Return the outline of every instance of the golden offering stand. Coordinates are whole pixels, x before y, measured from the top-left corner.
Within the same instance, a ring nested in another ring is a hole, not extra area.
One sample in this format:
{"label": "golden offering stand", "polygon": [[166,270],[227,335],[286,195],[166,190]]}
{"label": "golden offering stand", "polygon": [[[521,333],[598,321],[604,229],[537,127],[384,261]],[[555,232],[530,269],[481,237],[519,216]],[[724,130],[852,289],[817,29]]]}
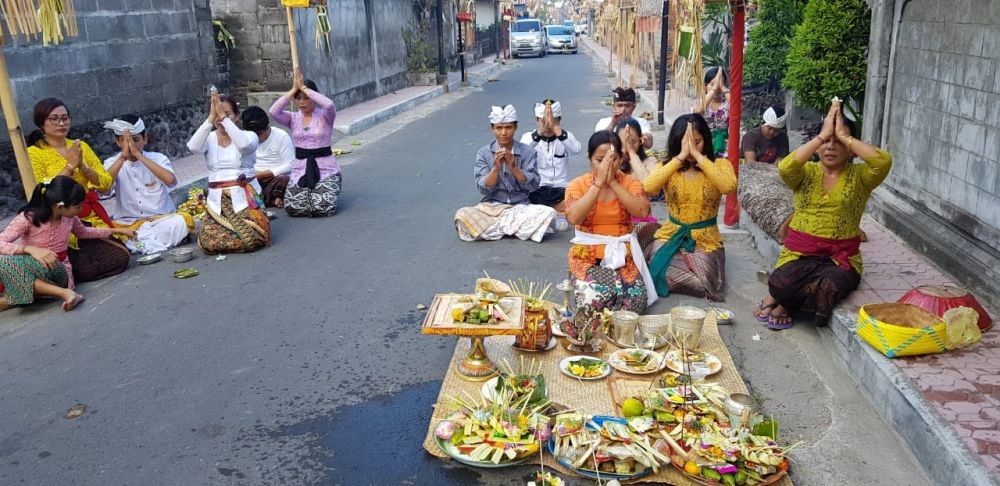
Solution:
{"label": "golden offering stand", "polygon": [[470,350],[465,359],[455,365],[460,377],[470,381],[487,381],[498,373],[496,367],[487,354],[483,339],[488,336],[517,335],[522,333],[525,320],[525,307],[523,298],[518,296],[508,296],[501,298],[499,302],[505,309],[510,321],[494,324],[473,324],[455,321],[451,314],[453,308],[475,301],[475,296],[470,294],[437,294],[429,308],[422,327],[422,334],[439,335],[452,335],[470,338]]}

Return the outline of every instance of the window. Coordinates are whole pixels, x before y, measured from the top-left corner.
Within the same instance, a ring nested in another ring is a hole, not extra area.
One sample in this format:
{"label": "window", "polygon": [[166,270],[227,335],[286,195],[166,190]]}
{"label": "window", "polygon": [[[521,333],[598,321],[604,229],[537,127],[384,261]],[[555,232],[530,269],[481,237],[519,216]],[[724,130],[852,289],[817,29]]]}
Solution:
{"label": "window", "polygon": [[516,22],[511,25],[511,32],[539,32],[541,28],[540,22],[536,20],[528,20],[526,21],[520,21]]}

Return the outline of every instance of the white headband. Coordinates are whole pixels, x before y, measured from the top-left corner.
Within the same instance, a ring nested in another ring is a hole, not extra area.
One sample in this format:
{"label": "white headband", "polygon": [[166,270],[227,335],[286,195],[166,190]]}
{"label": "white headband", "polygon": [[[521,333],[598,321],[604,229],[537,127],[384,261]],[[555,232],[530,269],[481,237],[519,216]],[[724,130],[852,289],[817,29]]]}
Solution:
{"label": "white headband", "polygon": [[[535,118],[542,118],[545,116],[545,112],[546,104],[542,103],[536,103],[534,108]],[[561,107],[560,102],[556,101],[551,103],[552,109],[553,117],[561,117]]]}
{"label": "white headband", "polygon": [[765,112],[763,116],[764,124],[771,127],[779,129],[785,128],[786,123],[787,113],[778,118],[775,111],[773,107],[769,107]]}
{"label": "white headband", "polygon": [[493,106],[491,107],[491,111],[489,118],[491,124],[509,123],[513,123],[517,122],[517,114],[515,108],[511,105],[506,105],[505,107]]}
{"label": "white headband", "polygon": [[133,136],[145,132],[145,127],[144,122],[140,117],[135,124],[116,118],[111,121],[104,123],[103,128],[113,130],[116,135],[119,136],[124,134],[127,129]]}

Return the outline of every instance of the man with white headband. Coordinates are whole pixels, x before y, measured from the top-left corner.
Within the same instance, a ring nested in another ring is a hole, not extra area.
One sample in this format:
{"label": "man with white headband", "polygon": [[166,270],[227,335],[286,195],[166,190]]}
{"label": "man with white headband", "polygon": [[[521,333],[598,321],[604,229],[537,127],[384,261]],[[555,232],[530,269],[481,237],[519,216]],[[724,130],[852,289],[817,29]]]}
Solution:
{"label": "man with white headband", "polygon": [[540,185],[538,189],[529,194],[529,199],[532,204],[540,204],[552,207],[557,210],[556,229],[562,231],[568,228],[565,216],[565,209],[563,201],[565,196],[565,188],[569,181],[568,172],[570,156],[578,154],[581,150],[581,144],[572,133],[561,127],[561,104],[557,101],[548,99],[536,104],[534,109],[537,128],[522,135],[521,142],[534,148],[537,154]]}
{"label": "man with white headband", "polygon": [[105,160],[103,165],[114,180],[113,188],[116,205],[112,210],[111,217],[117,225],[129,227],[137,232],[137,238],[126,241],[126,245],[134,253],[151,254],[161,252],[184,241],[194,229],[194,222],[190,215],[177,212],[169,192],[177,183],[177,178],[167,157],[161,153],[144,151],[144,147],[148,141],[147,129],[142,119],[135,115],[129,114],[105,123],[104,127],[114,132],[120,153]]}
{"label": "man with white headband", "polygon": [[742,139],[742,152],[747,162],[762,162],[774,164],[789,154],[789,140],[785,129],[787,115],[782,107],[768,107],[763,116],[763,124],[747,132]]}
{"label": "man with white headband", "polygon": [[460,208],[455,215],[455,225],[460,238],[465,241],[484,240],[498,240],[505,236],[515,236],[523,240],[531,240],[540,243],[557,213],[553,208],[542,205],[530,204],[529,194],[538,189],[540,180],[535,149],[514,139],[517,126],[517,113],[512,105],[492,106],[489,119],[495,140],[478,150],[474,170],[474,176],[477,187],[482,196],[481,202],[476,206]]}

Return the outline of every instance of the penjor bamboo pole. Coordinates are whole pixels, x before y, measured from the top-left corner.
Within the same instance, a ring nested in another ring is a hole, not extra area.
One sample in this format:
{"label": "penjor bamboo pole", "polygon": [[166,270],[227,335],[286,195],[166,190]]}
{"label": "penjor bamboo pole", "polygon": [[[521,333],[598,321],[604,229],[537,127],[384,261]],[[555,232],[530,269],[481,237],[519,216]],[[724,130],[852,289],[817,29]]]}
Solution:
{"label": "penjor bamboo pole", "polygon": [[28,156],[10,82],[5,56],[0,49],[0,102],[10,138],[26,198],[30,198],[36,184]]}
{"label": "penjor bamboo pole", "polygon": [[297,71],[299,67],[298,48],[293,16],[292,7],[286,7],[286,13],[289,35],[291,53],[292,67],[293,73]]}

